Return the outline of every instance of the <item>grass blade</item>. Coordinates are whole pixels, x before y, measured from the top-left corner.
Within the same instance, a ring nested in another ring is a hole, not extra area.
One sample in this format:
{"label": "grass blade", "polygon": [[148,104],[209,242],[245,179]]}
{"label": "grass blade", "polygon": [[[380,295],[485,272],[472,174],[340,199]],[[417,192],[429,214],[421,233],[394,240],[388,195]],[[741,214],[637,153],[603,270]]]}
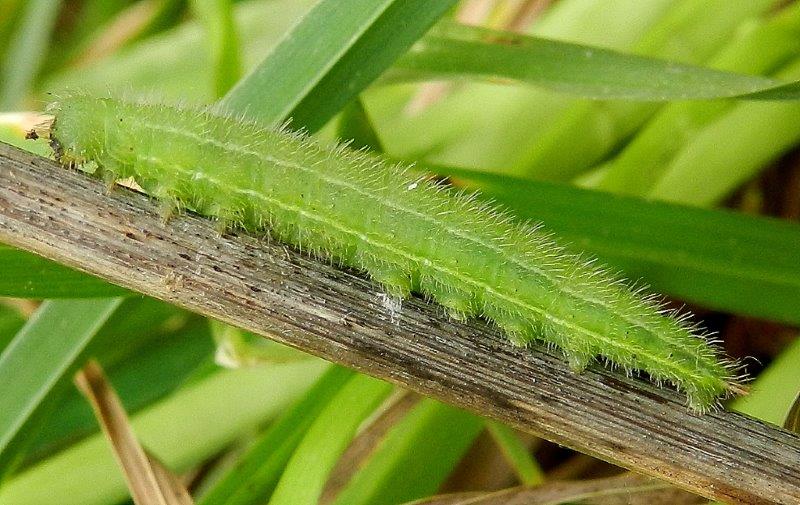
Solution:
{"label": "grass blade", "polygon": [[737,399],[730,405],[730,409],[746,414],[779,426],[783,425],[800,389],[800,338],[796,338],[788,347],[781,352],[778,356],[756,379],[750,386],[750,394]]}
{"label": "grass blade", "polygon": [[28,252],[0,244],[0,296],[34,299],[110,297],[129,295],[129,291],[100,279],[77,271]]}
{"label": "grass blade", "polygon": [[231,0],[193,0],[192,4],[198,18],[204,23],[211,50],[211,58],[213,69],[213,80],[215,95],[219,97],[224,95],[236,82],[240,77],[242,71],[239,44],[233,14],[233,6]]}
{"label": "grass blade", "polygon": [[800,86],[763,77],[740,74],[623,53],[600,48],[451,23],[440,25],[396,62],[394,76],[388,80],[465,78],[530,84],[584,98],[644,101],[699,100],[726,98],[740,98],[775,100],[800,100]]}
{"label": "grass blade", "polygon": [[[275,416],[308,388],[326,366],[321,360],[283,365],[217,372],[185,388],[132,418],[132,425],[143,445],[174,471],[182,472],[210,457],[238,437]],[[126,487],[102,434],[98,434],[48,459],[10,480],[0,491],[0,503],[12,503],[16,505],[38,505],[51,502],[53,496],[59,496],[59,505],[105,505],[122,501],[127,497]]]}
{"label": "grass blade", "polygon": [[487,423],[487,428],[489,432],[502,451],[510,465],[514,470],[522,484],[529,487],[537,486],[544,482],[544,472],[532,455],[529,448],[523,443],[513,429],[504,424],[494,421],[489,420]]}
{"label": "grass blade", "polygon": [[2,404],[0,411],[0,453],[5,449],[48,392],[58,381],[102,325],[122,302],[120,298],[105,299],[49,301],[43,304],[30,319],[0,356],[0,397]]}
{"label": "grass blade", "polygon": [[92,360],[83,367],[75,376],[76,385],[91,404],[106,437],[110,443],[121,466],[135,503],[142,505],[191,505],[193,502],[186,489],[179,479],[156,460],[148,455],[137,439],[130,425],[130,421],[120,400],[98,363]]}
{"label": "grass blade", "polygon": [[356,99],[351,102],[344,108],[339,116],[336,133],[337,138],[345,142],[350,142],[350,146],[354,149],[360,149],[365,148],[369,150],[382,153],[384,150],[380,140],[377,135],[367,114],[361,99]]}
{"label": "grass blade", "polygon": [[[148,365],[147,360],[154,349],[169,349],[171,342],[170,338],[180,327],[182,321],[187,319],[181,311],[154,300],[131,297],[122,302],[72,362],[71,366],[49,389],[0,457],[0,479],[37,459],[52,453],[57,447],[61,447],[96,429],[96,423],[86,408],[85,400],[79,399],[79,410],[71,409],[69,401],[71,393],[77,395],[71,380],[71,372],[92,356],[113,367],[116,376],[118,363],[139,366],[136,371],[141,373],[135,386],[132,406],[142,407],[142,400],[152,399],[159,394],[158,388],[151,388],[150,381],[158,382],[170,376],[174,368],[171,362],[162,362],[153,374],[148,375]],[[186,351],[181,363],[197,360],[196,353],[184,345],[182,350]],[[202,339],[195,339],[192,344],[202,343]],[[171,330],[165,327],[168,317]],[[89,414],[88,419],[81,417],[83,413]],[[131,390],[129,382],[123,384]]]}
{"label": "grass blade", "polygon": [[[667,105],[649,121],[611,162],[606,164],[599,186],[605,189],[621,193],[645,196],[666,169],[668,161],[706,126],[733,108],[736,102],[715,101],[696,103],[676,103]],[[775,18],[757,24],[746,34],[736,39],[710,63],[713,68],[753,74],[773,73],[800,52],[800,3],[795,3]]]}
{"label": "grass blade", "polygon": [[[548,126],[540,138],[528,144],[525,154],[519,161],[516,169],[532,178],[565,181],[601,162],[630,137],[661,107],[661,103],[623,102],[596,102],[581,100],[575,103],[552,126]],[[659,22],[630,50],[634,53],[697,65],[704,65],[743,31],[751,20],[765,16],[781,2],[773,0],[756,0],[732,3],[726,0],[680,0],[674,2],[669,14]]]}
{"label": "grass blade", "polygon": [[435,493],[484,427],[483,421],[478,417],[454,407],[429,399],[423,399],[407,416],[390,431],[363,468],[358,471],[336,499],[333,505],[363,505],[394,504]]}
{"label": "grass blade", "polygon": [[31,0],[25,6],[22,19],[12,39],[4,60],[5,64],[2,70],[3,79],[0,83],[0,110],[13,110],[19,107],[30,90],[40,66],[46,55],[47,45],[61,5],[60,0]]}
{"label": "grass blade", "polygon": [[[611,103],[579,100],[530,86],[501,86],[482,83],[469,83],[458,87],[447,97],[417,117],[387,120],[378,115],[380,103],[366,96],[370,112],[379,120],[379,130],[389,152],[412,158],[448,165],[469,167],[552,180],[566,180],[600,162],[629,137],[659,108],[660,103],[624,102]],[[668,3],[618,1],[609,3],[566,0],[555,4],[550,12],[561,16],[546,15],[532,27],[538,36],[587,44],[693,64],[702,64],[730,40],[743,20],[758,16],[779,2],[772,0],[759,0],[732,3],[726,0],[681,0]],[[391,89],[380,95],[390,96]],[[553,19],[560,21],[554,27]]]}
{"label": "grass blade", "polygon": [[[681,204],[706,206],[715,204],[758,173],[771,161],[797,144],[800,139],[800,103],[785,103],[765,102],[739,104],[728,113],[699,132],[675,155],[647,195],[647,197]],[[783,71],[795,77],[800,76],[800,59],[796,59]],[[724,141],[725,149],[719,147]]]}
{"label": "grass blade", "polygon": [[316,419],[293,454],[269,502],[270,505],[312,505],[317,503],[331,470],[354,436],[361,423],[367,418],[394,389],[394,385],[363,375],[357,375],[342,387]]}
{"label": "grass blade", "polygon": [[265,503],[273,491],[287,462],[309,427],[346,382],[354,376],[354,372],[339,366],[333,366],[306,394],[303,398],[288,410],[261,436],[236,465],[199,500],[199,505],[259,505]]}
{"label": "grass blade", "polygon": [[[107,324],[85,350],[84,356],[95,358],[101,362],[130,414],[134,414],[173,393],[211,362],[213,346],[206,322],[199,317],[191,317],[184,327],[158,331],[149,330],[160,326],[156,320],[131,319],[132,324],[139,323],[140,334],[131,336],[119,331],[120,325]],[[56,406],[58,414],[47,421],[47,429],[40,431],[28,449],[23,464],[28,466],[96,432],[97,424],[85,402],[76,389],[69,384],[65,391],[51,400]],[[106,348],[115,343],[125,351],[112,353]],[[124,304],[116,313],[126,312],[130,304]],[[173,326],[176,322],[176,318],[172,317],[165,322]],[[124,345],[131,341],[139,345]]]}
{"label": "grass blade", "polygon": [[356,473],[363,468],[387,434],[393,429],[418,405],[423,398],[410,391],[397,391],[369,421],[353,440],[338,461],[328,478],[323,492],[319,500],[319,504],[330,505],[348,484]]}
{"label": "grass blade", "polygon": [[245,111],[252,118],[266,124],[277,124],[292,117],[293,127],[314,131],[318,129],[377,77],[417,40],[442,15],[454,4],[456,0],[442,0],[435,2],[424,0],[351,0],[344,9],[339,0],[322,0],[293,28],[258,67],[235,86],[220,103],[224,108],[234,111]]}

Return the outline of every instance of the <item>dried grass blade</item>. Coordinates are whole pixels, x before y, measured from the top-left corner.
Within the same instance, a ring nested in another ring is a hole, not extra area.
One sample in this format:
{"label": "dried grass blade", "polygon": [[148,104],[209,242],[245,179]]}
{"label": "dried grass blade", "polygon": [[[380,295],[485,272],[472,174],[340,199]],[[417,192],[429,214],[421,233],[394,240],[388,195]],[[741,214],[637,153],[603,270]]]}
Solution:
{"label": "dried grass blade", "polygon": [[800,434],[800,393],[799,393],[788,413],[785,421],[783,427],[788,430],[796,433]]}
{"label": "dried grass blade", "polygon": [[473,492],[438,496],[413,502],[413,505],[553,505],[576,502],[588,504],[603,505],[694,505],[707,502],[702,498],[651,478],[630,473],[618,476],[599,479],[575,481],[551,482],[535,488],[519,487],[482,493]]}
{"label": "dried grass blade", "polygon": [[100,365],[94,361],[90,361],[75,375],[75,383],[91,404],[96,416],[114,451],[116,457],[121,466],[133,499],[137,505],[190,505],[194,503],[182,483],[154,457],[148,455],[136,438],[126,413],[115,391],[106,378]]}

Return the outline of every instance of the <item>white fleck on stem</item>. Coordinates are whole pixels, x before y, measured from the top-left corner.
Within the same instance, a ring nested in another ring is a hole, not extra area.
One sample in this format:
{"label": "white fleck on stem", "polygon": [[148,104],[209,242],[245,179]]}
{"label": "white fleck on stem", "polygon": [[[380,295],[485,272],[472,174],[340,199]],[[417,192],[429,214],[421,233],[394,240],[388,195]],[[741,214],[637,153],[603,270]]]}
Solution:
{"label": "white fleck on stem", "polygon": [[377,296],[380,301],[383,308],[387,310],[390,318],[390,322],[399,326],[399,319],[397,317],[402,309],[402,299],[397,297],[392,296],[386,293],[379,293]]}

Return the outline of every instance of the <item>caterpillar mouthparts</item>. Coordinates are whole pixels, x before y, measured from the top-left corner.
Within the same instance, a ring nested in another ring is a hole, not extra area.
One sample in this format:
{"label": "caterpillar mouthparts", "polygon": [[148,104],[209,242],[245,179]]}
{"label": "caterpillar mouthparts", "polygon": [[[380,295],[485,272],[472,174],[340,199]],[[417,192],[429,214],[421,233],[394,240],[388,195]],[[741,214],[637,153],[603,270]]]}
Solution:
{"label": "caterpillar mouthparts", "polygon": [[688,407],[701,412],[717,407],[721,397],[740,391],[732,364],[720,359],[712,341],[683,315],[664,309],[656,297],[633,288],[614,275],[558,245],[548,233],[466,193],[449,190],[378,156],[342,146],[331,148],[318,145],[300,134],[265,127],[206,110],[191,110],[76,94],[62,98],[48,108],[55,117],[50,133],[62,164],[96,162],[97,172],[110,181],[132,178],[149,194],[171,208],[185,208],[251,232],[267,230],[278,239],[310,253],[364,271],[395,298],[420,293],[445,307],[451,316],[461,319],[480,316],[492,321],[518,346],[537,339],[559,347],[573,369],[579,371],[598,358],[627,372],[645,371],[655,383],[668,382],[686,394]]}

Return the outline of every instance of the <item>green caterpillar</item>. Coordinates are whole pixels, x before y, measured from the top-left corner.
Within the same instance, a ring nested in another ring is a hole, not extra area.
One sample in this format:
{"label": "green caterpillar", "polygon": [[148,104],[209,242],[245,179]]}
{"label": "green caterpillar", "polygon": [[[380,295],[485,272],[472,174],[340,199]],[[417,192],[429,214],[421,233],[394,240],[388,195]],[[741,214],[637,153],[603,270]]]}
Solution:
{"label": "green caterpillar", "polygon": [[414,291],[436,301],[457,319],[482,316],[498,325],[515,344],[522,345],[536,339],[558,347],[577,372],[598,357],[629,372],[644,370],[657,383],[668,382],[686,393],[690,408],[701,412],[717,406],[719,398],[737,390],[732,366],[719,359],[714,346],[683,316],[664,310],[653,296],[648,296],[576,254],[567,252],[536,226],[516,222],[510,215],[465,193],[456,193],[377,156],[340,147],[328,150],[300,135],[268,128],[204,110],[190,110],[75,94],[59,100],[49,108],[54,117],[50,135],[59,160],[67,165],[94,162],[109,181],[132,177],[145,191],[171,208],[185,208],[251,232],[267,230],[278,239],[308,252],[365,271],[392,296],[407,297]]}

